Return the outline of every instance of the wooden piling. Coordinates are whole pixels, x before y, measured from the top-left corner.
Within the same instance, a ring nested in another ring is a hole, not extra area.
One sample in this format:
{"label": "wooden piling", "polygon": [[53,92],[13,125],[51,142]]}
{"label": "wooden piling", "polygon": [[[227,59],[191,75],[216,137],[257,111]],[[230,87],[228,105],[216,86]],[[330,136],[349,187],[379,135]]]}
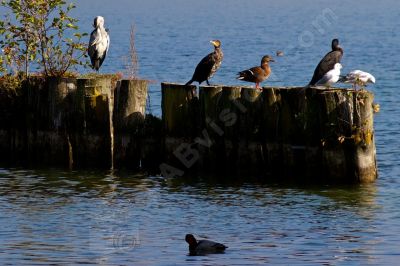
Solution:
{"label": "wooden piling", "polygon": [[200,165],[207,165],[208,172],[215,172],[221,170],[227,171],[227,165],[234,163],[233,158],[237,158],[235,152],[238,150],[234,147],[237,143],[237,136],[238,125],[236,122],[238,118],[238,106],[240,106],[240,87],[218,86],[201,86],[199,90],[200,92],[200,112],[201,116],[200,123],[202,126],[201,132],[199,132],[199,138],[204,139],[209,138],[213,141],[207,145],[201,144],[197,146],[202,155],[199,160]]}
{"label": "wooden piling", "polygon": [[193,137],[196,135],[200,127],[199,112],[199,102],[195,85],[183,85],[171,83],[161,83],[162,97],[161,107],[162,109],[162,113],[163,135],[165,136],[163,140],[164,144],[164,149],[162,152],[166,160],[173,163],[178,164],[182,167],[191,166],[187,169],[190,170],[195,171],[195,166],[191,164],[191,161],[176,160],[177,153],[184,157],[185,152],[192,150],[190,146]]}
{"label": "wooden piling", "polygon": [[170,83],[161,83],[162,93],[162,119],[164,126],[164,131],[166,135],[171,135],[175,136],[188,137],[193,136],[196,132],[198,124],[197,110],[196,106],[198,101],[195,85],[182,85]]}
{"label": "wooden piling", "polygon": [[61,165],[69,165],[72,160],[69,155],[70,149],[70,144],[68,138],[68,123],[70,111],[70,107],[73,96],[76,92],[77,86],[76,79],[72,78],[47,78],[45,87],[39,101],[39,113],[36,121],[43,124],[38,126],[33,134],[28,136],[34,138],[29,138],[29,141],[36,149],[34,153],[28,152],[35,158],[41,157],[40,162],[52,162]]}
{"label": "wooden piling", "polygon": [[121,80],[115,91],[114,116],[114,127],[123,130],[131,131],[132,130],[138,130],[140,126],[144,121],[147,97],[148,81],[144,80]]}
{"label": "wooden piling", "polygon": [[145,124],[145,113],[148,89],[148,82],[145,80],[121,80],[117,86],[114,96],[114,126],[115,146],[114,150],[115,156],[115,163],[117,167],[126,167],[136,169],[140,167],[142,157],[142,145],[145,138],[146,137],[143,131]]}
{"label": "wooden piling", "polygon": [[378,174],[376,159],[375,132],[373,118],[374,113],[373,106],[373,94],[364,90],[359,92],[355,95],[353,100],[356,106],[355,111],[355,118],[352,135],[356,147],[355,154],[356,175],[355,181],[363,183],[372,182],[377,178]]}
{"label": "wooden piling", "polygon": [[112,167],[112,130],[110,130],[110,122],[112,111],[110,108],[113,95],[113,88],[111,78],[90,78],[86,79],[78,79],[77,84],[77,91],[74,103],[74,116],[77,120],[74,132],[70,132],[70,140],[72,144],[72,148],[73,160],[76,166],[101,166],[107,168]]}
{"label": "wooden piling", "polygon": [[375,148],[373,122],[373,110],[372,106],[373,98],[373,94],[365,90],[358,91],[336,90],[332,90],[320,93],[320,98],[322,102],[321,118],[322,139],[322,157],[324,168],[328,171],[327,175],[338,180],[351,177],[351,182],[371,182],[377,178],[376,154]]}
{"label": "wooden piling", "polygon": [[[182,85],[163,83],[163,110],[167,118],[164,122],[168,132],[165,148],[167,160],[172,158],[171,162],[185,172],[193,170],[191,166],[175,163],[183,158],[176,156],[177,147],[182,144],[181,128],[192,128],[192,121],[198,121],[200,128],[195,132],[186,132],[184,141],[189,148],[186,154],[198,157],[193,165],[201,171],[208,170],[214,172],[219,169],[222,173],[252,174],[266,178],[286,179],[309,181],[343,183],[371,182],[377,178],[373,125],[372,94],[366,91],[356,91],[344,89],[329,89],[293,87],[294,88],[265,88],[261,91],[245,87],[219,86],[208,86],[200,87],[200,119],[197,113],[174,113],[168,108],[176,108],[175,112],[183,106],[189,106],[186,96],[187,88]],[[172,100],[164,94],[164,89],[173,87],[183,105],[177,104],[177,99]],[[179,123],[167,123],[170,121],[179,121]]]}
{"label": "wooden piling", "polygon": [[[46,79],[39,77],[33,77],[23,83],[23,91],[20,97],[24,104],[24,109],[22,123],[20,122],[12,137],[17,139],[22,136],[22,140],[12,143],[18,145],[11,148],[18,154],[21,150],[24,151],[23,161],[30,164],[39,164],[46,162],[55,165],[61,165],[66,166],[69,159],[68,154],[68,146],[66,126],[68,118],[69,104],[71,100],[71,96],[76,90],[76,80],[71,78],[50,78]],[[23,150],[17,147],[23,142]]]}
{"label": "wooden piling", "polygon": [[9,162],[24,163],[28,160],[27,151],[27,147],[26,126],[29,115],[31,113],[25,100],[28,97],[25,97],[27,89],[27,85],[20,82],[11,84],[4,79],[0,84],[0,109],[1,113],[0,120],[0,160],[4,162]]}
{"label": "wooden piling", "polygon": [[162,120],[145,113],[147,94],[147,81],[126,81],[116,82],[110,76],[78,79],[50,79],[34,78],[23,84],[16,94],[0,94],[4,114],[0,119],[0,154],[10,154],[9,159],[14,162],[45,163],[74,167],[89,166],[112,168],[115,161],[117,167],[144,168],[156,174],[161,165],[180,174],[208,172],[231,176],[257,176],[265,179],[294,180],[301,182],[365,183],[374,181],[377,177],[376,155],[373,122],[373,94],[364,90],[306,88],[300,87],[283,87],[265,88],[261,91],[253,88],[232,86],[201,86],[197,97],[196,87],[162,82]]}

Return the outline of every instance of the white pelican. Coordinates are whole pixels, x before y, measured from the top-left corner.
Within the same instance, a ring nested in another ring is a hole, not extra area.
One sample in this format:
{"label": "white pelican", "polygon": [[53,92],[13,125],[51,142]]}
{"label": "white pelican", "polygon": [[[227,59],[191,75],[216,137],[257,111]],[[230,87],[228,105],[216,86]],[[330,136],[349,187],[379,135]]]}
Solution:
{"label": "white pelican", "polygon": [[90,39],[88,49],[88,53],[91,60],[92,68],[98,71],[104,60],[108,51],[110,42],[109,36],[104,26],[104,17],[100,16],[95,17],[93,27],[95,28],[90,35]]}
{"label": "white pelican", "polygon": [[343,66],[339,63],[335,63],[334,66],[334,68],[325,73],[320,80],[315,83],[315,85],[320,86],[329,86],[335,83],[339,80],[340,76],[340,71],[342,67]]}
{"label": "white pelican", "polygon": [[359,70],[354,70],[350,72],[340,80],[345,83],[352,83],[354,88],[356,88],[356,85],[365,86],[366,86],[367,83],[375,83],[375,77],[369,73]]}

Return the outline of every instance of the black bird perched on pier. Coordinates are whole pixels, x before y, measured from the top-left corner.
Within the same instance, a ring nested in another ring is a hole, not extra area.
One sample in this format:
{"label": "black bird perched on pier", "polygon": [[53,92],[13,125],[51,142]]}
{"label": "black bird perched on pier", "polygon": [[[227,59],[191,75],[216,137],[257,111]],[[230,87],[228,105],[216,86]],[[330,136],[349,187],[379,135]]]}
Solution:
{"label": "black bird perched on pier", "polygon": [[204,81],[206,81],[208,85],[210,85],[209,80],[215,73],[217,71],[221,64],[223,59],[223,53],[221,49],[221,42],[218,40],[211,40],[213,41],[209,41],[213,44],[214,48],[214,52],[211,53],[206,56],[201,60],[197,66],[191,79],[185,84],[188,85],[192,83],[192,82],[196,81],[200,84]]}
{"label": "black bird perched on pier", "polygon": [[104,26],[104,17],[100,16],[95,17],[93,27],[95,28],[90,35],[90,39],[88,49],[88,53],[91,60],[92,68],[98,71],[102,64],[105,58],[109,48],[110,41],[109,36]]}
{"label": "black bird perched on pier", "polygon": [[185,241],[189,244],[189,249],[190,255],[202,255],[214,253],[223,253],[226,248],[228,248],[228,247],[220,243],[208,240],[201,240],[197,241],[195,237],[191,234],[187,234],[185,237]]}
{"label": "black bird perched on pier", "polygon": [[320,61],[315,70],[312,78],[309,84],[310,85],[314,85],[329,71],[334,68],[335,64],[340,62],[343,55],[343,49],[340,47],[338,39],[333,39],[331,44],[332,50],[324,56],[324,58]]}
{"label": "black bird perched on pier", "polygon": [[259,83],[264,81],[265,80],[270,76],[271,70],[270,65],[269,67],[269,62],[275,62],[273,58],[268,55],[263,56],[263,57],[261,61],[261,65],[239,72],[238,75],[237,79],[245,81],[252,82],[256,83],[256,88],[260,90]]}

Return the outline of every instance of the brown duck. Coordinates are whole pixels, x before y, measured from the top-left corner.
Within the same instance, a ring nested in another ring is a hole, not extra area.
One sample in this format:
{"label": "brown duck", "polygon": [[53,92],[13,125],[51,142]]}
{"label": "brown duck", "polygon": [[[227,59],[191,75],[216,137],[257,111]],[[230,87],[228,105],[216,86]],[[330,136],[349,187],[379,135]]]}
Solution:
{"label": "brown duck", "polygon": [[259,66],[253,67],[249,69],[239,72],[238,75],[237,79],[245,81],[252,82],[256,83],[256,88],[261,89],[259,86],[259,83],[264,81],[265,80],[270,76],[271,70],[270,65],[269,67],[269,62],[275,62],[271,56],[267,55],[264,55],[261,61],[261,65]]}
{"label": "brown duck", "polygon": [[211,53],[206,56],[201,60],[197,66],[191,79],[185,84],[188,85],[192,83],[192,82],[196,81],[200,84],[205,81],[206,81],[208,85],[210,85],[209,80],[215,73],[221,65],[223,58],[223,53],[221,49],[221,42],[218,40],[213,40],[211,41],[210,41],[214,47],[214,52]]}

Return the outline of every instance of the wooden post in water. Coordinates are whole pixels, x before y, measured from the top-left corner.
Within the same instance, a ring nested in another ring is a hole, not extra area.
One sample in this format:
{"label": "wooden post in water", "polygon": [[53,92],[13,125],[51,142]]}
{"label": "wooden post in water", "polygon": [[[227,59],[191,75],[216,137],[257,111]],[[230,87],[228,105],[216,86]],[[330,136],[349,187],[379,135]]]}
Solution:
{"label": "wooden post in water", "polygon": [[76,79],[70,78],[44,78],[30,78],[24,85],[24,102],[26,103],[25,116],[25,124],[21,126],[25,129],[19,130],[19,133],[25,132],[25,143],[27,162],[37,164],[44,163],[67,166],[69,161],[69,146],[67,130],[69,108],[72,96],[76,90]]}
{"label": "wooden post in water", "polygon": [[372,106],[373,98],[373,94],[365,90],[358,91],[339,89],[334,90],[324,91],[319,94],[319,98],[321,103],[320,107],[322,138],[322,163],[326,171],[326,175],[336,180],[350,181],[355,182],[373,182],[377,177],[376,154],[375,148],[373,122],[373,110]]}
{"label": "wooden post in water", "polygon": [[15,97],[19,103],[19,107],[15,111],[17,115],[11,127],[9,144],[10,146],[11,162],[21,163],[25,165],[32,162],[36,162],[42,157],[37,157],[37,150],[35,141],[38,129],[47,128],[47,120],[43,113],[47,112],[47,102],[43,102],[42,98],[48,94],[48,90],[46,88],[46,81],[42,78],[31,78],[21,83],[21,94]]}
{"label": "wooden post in water", "polygon": [[115,91],[114,116],[114,123],[116,128],[134,129],[138,130],[145,117],[145,113],[147,97],[147,92],[148,82],[145,80],[121,80],[119,85]]}
{"label": "wooden post in water", "polygon": [[[116,160],[120,167],[138,168],[141,162],[145,167],[155,167],[154,164],[159,164],[162,154],[160,150],[162,137],[161,120],[153,116],[146,118],[145,111],[147,96],[147,81],[142,80],[128,81],[121,81],[116,87],[116,77],[108,75],[99,77],[78,79],[72,78],[32,78],[23,84],[12,97],[14,103],[3,106],[5,115],[0,118],[4,122],[0,128],[0,148],[1,154],[11,154],[0,159],[14,163],[41,164],[75,167],[90,167],[113,168],[113,155],[116,154]],[[0,102],[10,102],[8,99],[11,94],[0,94]],[[114,103],[114,90],[117,87],[115,94],[116,99]],[[114,145],[114,134],[117,140]]]}
{"label": "wooden post in water", "polygon": [[203,126],[200,138],[205,139],[209,136],[212,141],[207,145],[198,145],[198,148],[202,155],[199,159],[200,165],[207,166],[205,169],[212,172],[225,171],[232,169],[229,165],[236,163],[238,139],[238,126],[237,122],[239,114],[241,87],[215,86],[201,86],[199,90],[200,94],[201,125]]}
{"label": "wooden post in water", "polygon": [[167,157],[167,161],[172,161],[177,164],[186,169],[194,169],[194,167],[191,160],[179,160],[180,154],[184,157],[185,152],[191,149],[192,140],[197,134],[199,126],[199,103],[195,85],[183,85],[171,83],[161,83],[162,95],[162,119],[164,139],[164,146],[167,151],[163,153]]}
{"label": "wooden post in water", "polygon": [[352,138],[356,147],[355,156],[355,164],[357,165],[355,175],[355,181],[363,183],[372,182],[377,178],[378,174],[376,158],[375,133],[374,126],[374,116],[373,104],[374,95],[366,90],[357,92],[353,99],[356,107],[354,117],[355,117],[354,122]]}
{"label": "wooden post in water", "polygon": [[139,167],[141,162],[142,156],[141,148],[145,137],[143,130],[145,123],[145,112],[147,97],[148,81],[144,80],[121,80],[115,91],[114,102],[114,125],[115,147],[115,158],[116,166],[123,166],[134,169]]}
{"label": "wooden post in water", "polygon": [[238,143],[237,162],[239,175],[254,175],[262,171],[264,167],[263,160],[263,152],[262,141],[263,137],[261,134],[261,120],[263,116],[262,109],[262,91],[252,88],[246,87],[242,87],[240,93],[240,100],[241,106],[238,110],[238,132],[239,132],[237,141]]}
{"label": "wooden post in water", "polygon": [[[188,86],[163,83],[163,121],[166,132],[166,160],[180,167],[175,158],[177,148],[184,144],[188,147],[185,154],[194,156],[201,172],[208,170],[214,172],[219,169],[226,173],[249,174],[270,178],[298,180],[303,183],[308,181],[342,183],[371,182],[377,178],[373,124],[372,94],[366,91],[357,91],[345,89],[326,89],[297,87],[289,88],[265,88],[261,91],[246,87],[218,86],[208,86],[200,87],[200,112],[188,112],[191,100],[188,96]],[[193,126],[194,120],[200,127]],[[190,168],[195,164],[187,165],[185,167]],[[190,132],[189,128],[197,130]]]}
{"label": "wooden post in water", "polygon": [[165,135],[171,135],[185,137],[193,136],[197,130],[198,121],[192,118],[196,118],[196,109],[195,105],[198,100],[195,85],[182,85],[170,83],[161,83],[162,91],[162,118],[164,126]]}
{"label": "wooden post in water", "polygon": [[[48,98],[47,96],[48,103],[47,107],[48,123],[48,131],[42,132],[42,139],[37,139],[35,142],[39,145],[49,145],[47,146],[38,147],[38,156],[43,156],[45,153],[49,158],[41,158],[42,162],[51,162],[55,160],[72,168],[73,163],[72,152],[72,148],[68,132],[68,123],[70,116],[70,107],[77,88],[77,83],[75,78],[48,78],[47,80]],[[49,152],[44,153],[44,150]]]}
{"label": "wooden post in water", "polygon": [[74,102],[74,114],[76,118],[75,128],[74,132],[70,132],[71,138],[73,158],[77,166],[99,166],[107,168],[112,168],[112,130],[110,130],[110,122],[112,111],[112,102],[113,88],[111,78],[90,78],[88,79],[78,79],[77,86],[77,93]]}
{"label": "wooden post in water", "polygon": [[1,160],[7,162],[26,165],[32,158],[36,160],[36,156],[31,155],[35,153],[36,147],[33,145],[32,140],[36,134],[39,99],[40,99],[39,94],[45,87],[45,81],[42,79],[33,79],[33,78],[28,81],[24,81],[14,87],[10,88],[8,83],[4,83],[0,84],[1,90],[0,96],[1,108],[1,122],[0,129],[1,133],[0,142],[1,140],[0,149],[1,149],[0,156]]}
{"label": "wooden post in water", "polygon": [[[199,90],[200,104],[200,117],[199,122],[200,126],[199,135],[202,140],[204,140],[203,145],[196,145],[202,155],[198,160],[200,165],[207,165],[207,168],[204,168],[205,171],[211,172],[215,172],[218,168],[219,161],[217,161],[218,151],[222,150],[215,147],[222,142],[222,138],[218,138],[218,135],[222,136],[222,130],[219,125],[220,121],[215,119],[218,115],[217,106],[223,90],[222,86],[202,86],[202,90]],[[212,136],[213,141],[209,143],[208,139],[211,140],[210,136]]]}

